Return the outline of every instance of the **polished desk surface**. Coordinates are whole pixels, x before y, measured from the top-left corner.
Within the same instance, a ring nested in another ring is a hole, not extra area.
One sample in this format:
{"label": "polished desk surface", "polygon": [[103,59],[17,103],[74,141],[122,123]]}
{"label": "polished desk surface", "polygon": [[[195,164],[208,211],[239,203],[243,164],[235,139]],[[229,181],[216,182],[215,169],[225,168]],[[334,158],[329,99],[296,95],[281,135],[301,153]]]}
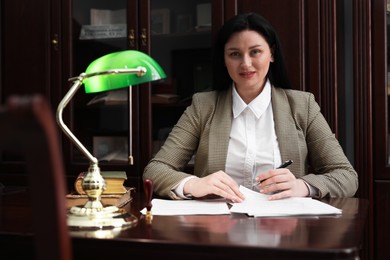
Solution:
{"label": "polished desk surface", "polygon": [[[342,216],[298,217],[254,218],[241,214],[210,216],[155,216],[151,225],[146,224],[145,220],[139,212],[144,206],[144,201],[136,191],[133,195],[133,201],[125,205],[125,209],[131,212],[139,219],[136,226],[124,230],[76,231],[71,231],[75,259],[130,259],[135,256],[162,257],[179,257],[183,259],[231,259],[235,258],[252,259],[359,259],[359,253],[361,249],[368,212],[368,201],[356,198],[334,199],[322,200],[343,210]],[[25,192],[15,192],[0,196],[0,247],[2,252],[10,246],[20,245],[26,251],[31,240],[31,209],[27,206],[28,198]]]}

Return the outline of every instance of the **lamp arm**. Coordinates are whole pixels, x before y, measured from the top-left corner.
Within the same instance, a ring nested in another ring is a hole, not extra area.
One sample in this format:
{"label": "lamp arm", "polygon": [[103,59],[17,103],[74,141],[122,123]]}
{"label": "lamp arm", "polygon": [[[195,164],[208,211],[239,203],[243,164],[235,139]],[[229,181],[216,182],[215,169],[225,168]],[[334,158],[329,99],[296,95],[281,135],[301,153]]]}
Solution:
{"label": "lamp arm", "polygon": [[144,75],[147,71],[148,70],[144,67],[140,66],[136,68],[118,69],[114,69],[96,72],[92,73],[87,73],[89,74],[82,73],[80,76],[76,77],[69,78],[69,81],[76,81],[81,79],[80,85],[84,79],[92,77],[101,75],[116,74],[137,74],[138,77],[140,77]]}
{"label": "lamp arm", "polygon": [[85,147],[76,137],[65,124],[62,117],[63,111],[64,109],[75,94],[82,84],[83,81],[85,77],[85,73],[81,73],[79,77],[75,78],[75,82],[61,101],[58,106],[56,116],[57,122],[62,130],[69,138],[90,161],[91,163],[95,164],[99,163],[98,162],[97,158],[92,155]]}
{"label": "lamp arm", "polygon": [[117,69],[114,69],[98,72],[86,74],[86,77],[91,77],[100,75],[115,74],[137,74],[138,77],[140,77],[144,75],[147,71],[145,67],[140,66],[136,68]]}
{"label": "lamp arm", "polygon": [[77,77],[70,78],[69,81],[74,81],[74,83],[59,104],[57,108],[56,118],[59,125],[62,130],[69,138],[90,161],[92,163],[96,165],[98,164],[97,158],[92,155],[85,147],[76,137],[65,124],[63,121],[62,114],[64,109],[83,83],[84,79],[100,75],[115,74],[136,74],[140,77],[144,75],[147,71],[145,67],[140,66],[134,69],[129,68],[125,69],[115,69],[98,72],[91,73],[87,74],[86,73],[82,73]]}

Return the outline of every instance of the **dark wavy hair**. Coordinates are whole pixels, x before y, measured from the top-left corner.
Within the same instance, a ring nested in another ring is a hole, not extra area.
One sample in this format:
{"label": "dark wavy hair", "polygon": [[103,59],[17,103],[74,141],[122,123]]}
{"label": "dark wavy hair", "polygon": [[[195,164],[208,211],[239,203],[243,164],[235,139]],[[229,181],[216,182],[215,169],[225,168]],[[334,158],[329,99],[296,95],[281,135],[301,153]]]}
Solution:
{"label": "dark wavy hair", "polygon": [[284,60],[281,49],[281,45],[276,32],[267,20],[258,14],[250,12],[252,13],[243,13],[236,16],[225,22],[218,33],[213,48],[213,89],[218,90],[226,90],[232,85],[232,80],[228,73],[224,60],[224,49],[226,44],[234,33],[240,32],[246,30],[256,31],[264,37],[270,47],[273,51],[274,62],[271,63],[267,75],[272,85],[282,88],[288,89],[291,88],[290,82],[287,76]]}

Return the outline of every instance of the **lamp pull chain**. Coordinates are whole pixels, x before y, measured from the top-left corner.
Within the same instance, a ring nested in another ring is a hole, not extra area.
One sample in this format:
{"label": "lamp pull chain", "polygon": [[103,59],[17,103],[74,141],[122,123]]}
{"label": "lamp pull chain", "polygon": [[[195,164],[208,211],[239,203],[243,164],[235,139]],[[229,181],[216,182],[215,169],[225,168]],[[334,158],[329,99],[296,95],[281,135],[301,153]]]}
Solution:
{"label": "lamp pull chain", "polygon": [[129,165],[133,165],[134,164],[133,159],[133,154],[132,147],[133,149],[132,138],[132,111],[132,89],[130,86],[128,90],[129,110],[129,152],[128,161]]}

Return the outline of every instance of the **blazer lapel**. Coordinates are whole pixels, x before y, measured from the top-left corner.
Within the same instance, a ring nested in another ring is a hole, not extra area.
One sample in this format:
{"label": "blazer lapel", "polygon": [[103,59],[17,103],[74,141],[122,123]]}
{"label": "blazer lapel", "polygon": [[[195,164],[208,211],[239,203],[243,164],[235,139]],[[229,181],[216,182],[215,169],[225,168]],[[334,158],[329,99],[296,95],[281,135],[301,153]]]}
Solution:
{"label": "blazer lapel", "polygon": [[[302,173],[304,170],[304,162],[301,161],[301,157],[299,153],[299,138],[296,129],[296,124],[293,117],[288,99],[283,89],[272,87],[272,104],[274,116],[276,134],[278,138],[282,161],[291,159],[295,162],[288,168],[294,173]],[[209,160],[208,164],[209,172],[215,172],[219,170],[225,170],[226,159],[229,141],[232,119],[232,104],[231,89],[220,94],[216,106],[216,110],[214,114],[214,119],[210,125],[209,148]],[[279,140],[285,140],[282,142]]]}
{"label": "blazer lapel", "polygon": [[294,163],[288,167],[294,173],[303,173],[303,162],[301,162],[301,157],[299,153],[299,138],[296,130],[296,126],[291,110],[290,106],[289,101],[283,89],[272,87],[272,105],[274,117],[276,136],[277,134],[282,161],[285,161],[290,159],[294,161]]}

